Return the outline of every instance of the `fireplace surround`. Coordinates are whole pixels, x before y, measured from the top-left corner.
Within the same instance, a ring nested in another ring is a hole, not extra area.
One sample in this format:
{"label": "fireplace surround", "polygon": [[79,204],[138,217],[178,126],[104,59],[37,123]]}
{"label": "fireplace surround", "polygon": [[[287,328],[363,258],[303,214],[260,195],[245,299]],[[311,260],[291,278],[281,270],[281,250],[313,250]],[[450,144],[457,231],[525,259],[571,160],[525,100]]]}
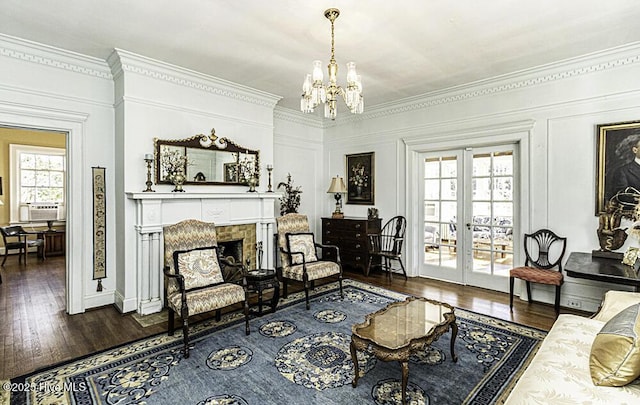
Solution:
{"label": "fireplace surround", "polygon": [[[264,252],[273,252],[273,235],[275,231],[275,202],[281,195],[274,193],[140,193],[127,193],[127,198],[136,203],[136,220],[135,224],[136,240],[135,254],[136,258],[136,311],[142,315],[158,312],[163,308],[164,297],[163,278],[163,245],[162,230],[164,226],[176,223],[186,219],[195,219],[216,224],[218,241],[225,241],[242,239],[243,263],[249,257],[252,267],[256,262],[256,244],[261,242]],[[266,253],[263,258],[263,268],[273,268],[273,256]]]}

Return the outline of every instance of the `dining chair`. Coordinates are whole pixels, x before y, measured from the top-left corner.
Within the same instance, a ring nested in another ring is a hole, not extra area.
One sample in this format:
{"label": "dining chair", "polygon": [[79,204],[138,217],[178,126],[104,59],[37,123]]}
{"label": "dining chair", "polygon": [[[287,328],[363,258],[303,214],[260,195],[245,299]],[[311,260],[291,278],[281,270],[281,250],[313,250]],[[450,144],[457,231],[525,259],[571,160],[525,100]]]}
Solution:
{"label": "dining chair", "polygon": [[[510,310],[513,311],[513,298],[514,280],[517,278],[525,281],[529,303],[532,302],[530,282],[555,286],[555,312],[559,315],[561,287],[563,283],[562,262],[566,247],[566,242],[567,238],[556,235],[553,231],[546,229],[541,229],[531,234],[525,234],[524,241],[524,250],[526,257],[524,266],[514,268],[510,270]],[[552,253],[554,259],[550,259],[550,252]]]}
{"label": "dining chair", "polygon": [[[398,262],[406,281],[407,274],[402,261],[402,250],[406,229],[406,219],[402,216],[395,216],[388,221],[379,233],[369,234],[369,268],[379,266],[386,270],[389,278],[392,279],[392,267],[391,262],[394,260]],[[373,264],[376,257],[380,258],[380,264]]]}
{"label": "dining chair", "polygon": [[5,250],[4,258],[1,264],[3,267],[9,254],[9,250],[18,250],[19,256],[18,260],[21,264],[23,256],[25,264],[26,264],[27,253],[29,248],[36,247],[38,256],[39,258],[44,259],[44,245],[45,243],[43,238],[29,239],[30,234],[24,230],[22,226],[14,226],[10,226],[0,227],[0,233],[2,234]]}

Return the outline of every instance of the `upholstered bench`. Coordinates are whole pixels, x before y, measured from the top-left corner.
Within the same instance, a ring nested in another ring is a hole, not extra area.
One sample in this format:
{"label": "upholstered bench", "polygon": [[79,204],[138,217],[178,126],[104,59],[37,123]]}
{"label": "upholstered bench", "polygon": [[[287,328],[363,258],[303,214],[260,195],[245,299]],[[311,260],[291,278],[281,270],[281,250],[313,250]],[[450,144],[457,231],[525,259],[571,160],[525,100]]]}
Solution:
{"label": "upholstered bench", "polygon": [[640,302],[640,293],[613,291],[608,291],[599,312],[592,318],[563,314],[559,316],[541,345],[537,353],[520,378],[506,400],[505,404],[618,404],[640,404],[640,379],[636,379],[630,383],[621,387],[596,386],[592,380],[590,369],[590,358],[592,346],[598,334],[609,320],[627,308]]}

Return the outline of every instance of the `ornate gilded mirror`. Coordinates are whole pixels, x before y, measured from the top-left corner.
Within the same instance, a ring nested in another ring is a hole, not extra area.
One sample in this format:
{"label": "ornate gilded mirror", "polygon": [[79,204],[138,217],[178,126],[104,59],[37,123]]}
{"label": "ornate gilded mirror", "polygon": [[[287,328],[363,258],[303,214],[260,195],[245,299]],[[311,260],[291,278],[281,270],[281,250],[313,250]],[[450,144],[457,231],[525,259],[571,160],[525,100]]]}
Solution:
{"label": "ornate gilded mirror", "polygon": [[215,135],[215,131],[213,128],[210,135],[198,134],[190,138],[177,140],[162,140],[154,137],[154,159],[156,184],[172,184],[171,177],[177,173],[184,175],[185,179],[184,184],[231,185],[248,185],[253,177],[256,182],[259,175],[259,151],[242,147],[226,139]]}

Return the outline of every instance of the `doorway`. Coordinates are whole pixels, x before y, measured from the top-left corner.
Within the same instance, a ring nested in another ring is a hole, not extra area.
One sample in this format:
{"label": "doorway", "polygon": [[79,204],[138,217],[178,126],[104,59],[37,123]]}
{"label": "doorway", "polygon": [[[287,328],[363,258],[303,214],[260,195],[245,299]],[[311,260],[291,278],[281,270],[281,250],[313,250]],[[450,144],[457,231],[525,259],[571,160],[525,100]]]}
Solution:
{"label": "doorway", "polygon": [[514,250],[514,234],[518,234],[517,198],[519,165],[516,144],[502,144],[482,147],[471,147],[419,154],[420,189],[417,195],[422,200],[419,206],[419,216],[422,220],[424,229],[424,242],[419,265],[419,275],[453,282],[481,287],[504,292],[508,291],[508,272],[513,266],[515,253],[518,258],[518,252]]}

